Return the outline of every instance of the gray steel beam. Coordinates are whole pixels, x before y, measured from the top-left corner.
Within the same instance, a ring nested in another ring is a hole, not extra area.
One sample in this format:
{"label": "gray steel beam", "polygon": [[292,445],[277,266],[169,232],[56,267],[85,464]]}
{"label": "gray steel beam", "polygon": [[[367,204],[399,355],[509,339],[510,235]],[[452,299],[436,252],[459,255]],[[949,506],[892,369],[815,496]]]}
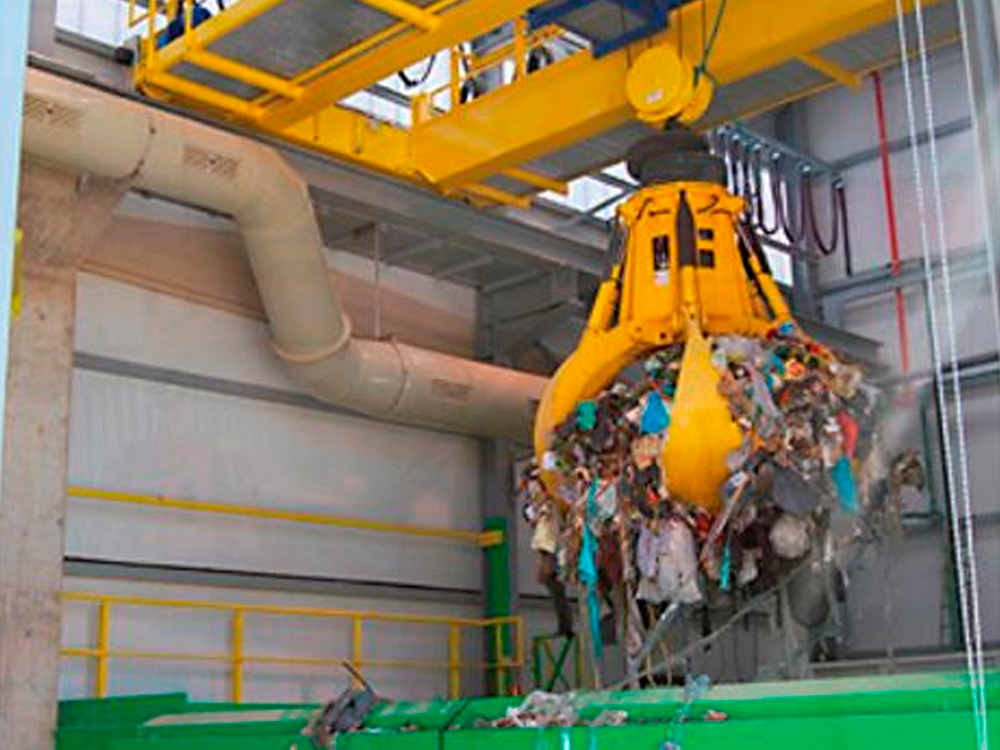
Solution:
{"label": "gray steel beam", "polygon": [[508,259],[515,259],[556,267],[568,267],[596,275],[602,272],[604,251],[601,247],[582,243],[538,227],[445,198],[427,190],[312,154],[295,150],[286,152],[289,161],[313,187],[316,197],[361,215],[370,215],[382,222],[413,229],[423,234],[431,234],[457,246],[470,247]]}
{"label": "gray steel beam", "polygon": [[795,318],[805,333],[834,350],[848,357],[852,360],[866,365],[870,368],[877,369],[882,365],[880,358],[882,344],[878,341],[861,336],[841,328],[833,326],[825,322],[799,315]]}
{"label": "gray steel beam", "polygon": [[125,580],[156,584],[169,584],[289,593],[294,592],[314,595],[370,598],[473,605],[479,602],[482,594],[479,590],[375,580],[360,580],[336,577],[306,576],[260,570],[200,567],[174,564],[165,562],[155,563],[116,559],[67,556],[64,560],[65,574],[69,577]]}
{"label": "gray steel beam", "polygon": [[520,273],[516,274],[484,286],[480,289],[481,293],[488,295],[496,293],[536,280],[545,275],[546,272],[535,269],[530,269]]}
{"label": "gray steel beam", "polygon": [[325,244],[329,247],[334,249],[338,249],[344,246],[350,246],[355,245],[366,239],[370,240],[373,233],[379,226],[376,222],[371,222],[358,227],[344,234],[328,239]]}
{"label": "gray steel beam", "polygon": [[[878,147],[873,147],[849,155],[836,161],[833,166],[838,170],[842,172],[880,158],[880,151]],[[934,127],[933,133],[936,139],[941,139],[964,132],[970,129],[972,125],[971,117],[963,117]],[[887,146],[889,153],[893,154],[910,149],[910,138],[906,136],[889,142]],[[926,129],[918,132],[917,137],[918,144],[922,146],[929,141],[929,134]]]}
{"label": "gray steel beam", "polygon": [[768,152],[785,156],[806,166],[815,173],[821,175],[829,175],[834,178],[840,177],[839,170],[836,164],[829,163],[804,150],[794,147],[784,140],[772,138],[759,133],[741,122],[737,122],[731,125],[725,125],[719,129],[730,131],[730,137],[734,136],[752,145],[758,145],[764,147]]}
{"label": "gray steel beam", "polygon": [[383,262],[387,264],[397,264],[408,259],[411,259],[427,252],[444,247],[445,243],[438,239],[429,239],[411,246],[384,258]]}
{"label": "gray steel beam", "polygon": [[583,327],[587,318],[588,311],[582,302],[575,300],[556,303],[543,309],[535,311],[515,319],[500,321],[494,326],[494,344],[500,352],[513,352],[538,340],[557,327],[569,322]]}
{"label": "gray steel beam", "polygon": [[482,255],[473,255],[472,257],[450,264],[443,268],[433,272],[433,276],[437,278],[447,280],[468,272],[494,263],[494,258]]}
{"label": "gray steel beam", "polygon": [[[807,257],[814,254],[815,247],[811,237],[807,236],[803,241],[805,252],[791,254],[793,283],[790,299],[792,308],[797,315],[803,314],[818,319],[821,315],[815,291],[818,286],[818,269],[816,264],[808,262]],[[770,141],[772,148],[777,148],[778,144],[788,153],[804,153],[807,149],[807,131],[804,120],[803,110],[792,103],[779,109],[775,117],[775,131],[778,141]]]}
{"label": "gray steel beam", "polygon": [[[830,322],[837,323],[844,307],[848,303],[923,283],[925,279],[923,258],[909,258],[901,262],[899,273],[895,275],[889,266],[858,273],[850,277],[822,286],[819,297],[826,316]],[[984,245],[976,245],[963,249],[950,251],[949,261],[952,279],[983,272],[989,268]],[[934,261],[932,273],[935,279],[940,275],[940,261]]]}

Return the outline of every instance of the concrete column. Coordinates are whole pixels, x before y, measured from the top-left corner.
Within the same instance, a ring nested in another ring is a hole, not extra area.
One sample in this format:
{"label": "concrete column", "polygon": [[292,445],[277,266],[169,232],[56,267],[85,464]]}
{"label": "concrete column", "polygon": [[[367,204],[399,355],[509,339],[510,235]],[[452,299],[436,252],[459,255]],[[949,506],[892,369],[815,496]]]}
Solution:
{"label": "concrete column", "polygon": [[28,164],[22,172],[19,224],[25,232],[19,273],[21,308],[11,323],[2,473],[0,481],[0,749],[52,750],[57,708],[67,467],[68,427],[73,359],[76,275],[77,263],[103,231],[125,188],[120,185],[82,180],[78,176]]}
{"label": "concrete column", "polygon": [[27,261],[21,275],[22,309],[11,328],[0,519],[0,747],[27,750],[52,750],[56,714],[60,644],[63,541],[66,490],[69,401],[72,368],[75,279],[74,269]]}

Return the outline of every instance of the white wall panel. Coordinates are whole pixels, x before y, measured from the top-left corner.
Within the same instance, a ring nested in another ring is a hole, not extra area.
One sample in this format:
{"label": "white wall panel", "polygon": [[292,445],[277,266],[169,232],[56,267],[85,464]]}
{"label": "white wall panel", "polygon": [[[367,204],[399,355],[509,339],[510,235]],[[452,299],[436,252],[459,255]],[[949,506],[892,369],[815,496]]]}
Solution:
{"label": "white wall panel", "polygon": [[77,351],[158,367],[300,392],[305,390],[286,375],[271,348],[266,324],[244,317],[89,274],[80,274],[78,284],[78,309],[75,347]]}
{"label": "white wall panel", "polygon": [[[70,446],[70,481],[74,484],[134,492],[470,530],[479,529],[479,450],[473,438],[386,424],[367,419],[217,394],[150,380],[78,369],[74,375]],[[480,588],[481,551],[472,544],[130,506],[73,498],[68,502],[67,555],[135,562],[417,584],[471,590]],[[266,326],[261,322],[83,273],[80,280],[76,351],[106,358],[295,392],[302,390],[286,376],[270,349]],[[66,585],[79,589],[152,595],[465,616],[476,616],[480,607],[406,600],[404,591],[397,601],[162,586],[107,580],[70,579]],[[226,651],[229,626],[218,614],[124,609],[115,617],[112,636],[116,647],[184,651]],[[228,686],[227,668],[216,664],[114,663],[110,687],[115,694],[186,690],[197,698],[226,699]],[[247,651],[304,656],[347,656],[347,625],[306,620],[284,623],[255,618],[247,623]],[[346,683],[335,669],[256,667],[248,670],[246,700],[327,700]],[[366,655],[383,659],[446,659],[447,632],[380,624],[366,631]],[[390,695],[419,698],[446,692],[446,674],[369,669],[376,686]],[[67,607],[65,644],[93,643],[96,611],[81,604]],[[85,695],[91,688],[94,666],[67,660],[62,679],[63,696]],[[478,653],[481,638],[471,631],[463,635],[471,659]],[[479,689],[477,673],[464,676],[471,690]],[[429,295],[429,289],[416,285],[414,295]],[[454,311],[459,305],[453,298],[444,305]]]}
{"label": "white wall panel", "polygon": [[[77,372],[74,381],[69,474],[73,483],[109,489],[472,530],[478,528],[477,449],[473,439],[381,424],[367,420],[194,391],[177,387],[88,372]],[[479,549],[467,543],[372,534],[332,528],[133,507],[73,498],[68,519],[67,550],[70,555],[375,580],[388,580],[466,588],[479,587]]]}
{"label": "white wall panel", "polygon": [[[863,86],[857,89],[837,87],[809,99],[806,109],[806,134],[810,151],[820,158],[831,162],[876,145],[878,138],[872,82],[866,79]],[[954,45],[932,55],[932,88],[935,121],[940,125],[969,115],[968,90],[960,47]],[[888,140],[909,137],[902,74],[898,69],[891,69],[883,74]],[[917,101],[921,96],[918,64],[915,60],[913,70]],[[925,119],[924,110],[917,108],[918,129],[923,130]]]}

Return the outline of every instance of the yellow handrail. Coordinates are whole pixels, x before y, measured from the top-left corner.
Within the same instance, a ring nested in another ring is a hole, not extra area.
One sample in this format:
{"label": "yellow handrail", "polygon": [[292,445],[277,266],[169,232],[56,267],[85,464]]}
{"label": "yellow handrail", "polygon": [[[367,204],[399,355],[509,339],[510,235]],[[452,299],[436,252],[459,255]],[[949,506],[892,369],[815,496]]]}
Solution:
{"label": "yellow handrail", "polygon": [[154,507],[175,509],[201,513],[209,513],[335,527],[381,533],[388,533],[419,537],[441,538],[473,543],[483,547],[495,546],[503,541],[502,533],[498,531],[481,532],[394,522],[376,521],[351,517],[231,504],[100,489],[81,486],[70,486],[67,493],[70,497]]}
{"label": "yellow handrail", "polygon": [[[450,698],[461,697],[461,671],[473,669],[498,670],[503,687],[515,684],[524,662],[524,631],[520,617],[469,618],[277,605],[242,604],[205,600],[189,600],[79,592],[64,592],[63,601],[96,604],[98,608],[97,644],[90,646],[65,647],[60,651],[63,657],[95,660],[94,694],[98,697],[107,697],[111,660],[152,660],[223,663],[230,665],[230,691],[233,702],[242,702],[246,667],[252,664],[329,667],[348,661],[358,670],[368,667],[407,670],[441,671],[447,673]],[[114,608],[124,606],[220,611],[230,614],[230,645],[227,653],[182,652],[115,649],[111,647],[111,618]],[[352,634],[351,654],[342,657],[303,657],[245,653],[244,637],[246,619],[250,614],[290,617],[315,617],[350,621]],[[366,622],[386,622],[447,627],[448,660],[380,659],[363,655],[363,627]],[[502,643],[505,629],[512,637],[515,652],[508,656],[499,651],[496,661],[467,661],[462,658],[461,628],[479,628],[492,631],[495,644]]]}
{"label": "yellow handrail", "polygon": [[[548,41],[560,38],[565,32],[553,25],[530,31],[523,19],[518,19],[514,26],[513,36],[511,40],[482,55],[466,53],[459,47],[452,47],[449,79],[444,83],[423,93],[431,105],[422,113],[414,112],[414,122],[455,110],[462,105],[459,96],[462,83],[510,61],[514,64],[514,76],[512,81],[502,84],[508,87],[526,79],[528,54]],[[446,91],[450,92],[449,107],[439,106],[438,99]]]}

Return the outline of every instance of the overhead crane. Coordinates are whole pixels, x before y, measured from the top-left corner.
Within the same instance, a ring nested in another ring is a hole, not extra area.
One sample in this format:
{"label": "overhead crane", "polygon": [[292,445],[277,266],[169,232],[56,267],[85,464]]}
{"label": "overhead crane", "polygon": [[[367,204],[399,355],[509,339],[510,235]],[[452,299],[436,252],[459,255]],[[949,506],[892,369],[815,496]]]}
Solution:
{"label": "overhead crane", "polygon": [[[830,85],[856,85],[863,73],[896,61],[893,0],[648,0],[657,13],[638,17],[617,39],[601,38],[602,26],[644,4],[626,0],[243,0],[196,26],[190,3],[183,3],[184,33],[164,45],[157,18],[176,15],[179,0],[150,0],[144,13],[131,0],[130,19],[145,27],[135,83],[146,94],[221,117],[256,131],[455,195],[489,203],[527,204],[531,195],[545,190],[566,191],[568,180],[619,160],[631,141],[673,118],[702,128],[771,108]],[[380,121],[342,104],[342,100],[444,49],[451,51],[451,75],[445,90],[414,96],[408,127]],[[592,36],[591,44],[543,68],[529,71],[530,52],[567,32]],[[931,46],[954,42],[958,24],[951,0],[925,0]],[[509,81],[466,101],[461,97],[462,83],[506,62],[515,71]],[[461,45],[506,24],[512,29],[510,41],[483,57],[464,53]]]}

